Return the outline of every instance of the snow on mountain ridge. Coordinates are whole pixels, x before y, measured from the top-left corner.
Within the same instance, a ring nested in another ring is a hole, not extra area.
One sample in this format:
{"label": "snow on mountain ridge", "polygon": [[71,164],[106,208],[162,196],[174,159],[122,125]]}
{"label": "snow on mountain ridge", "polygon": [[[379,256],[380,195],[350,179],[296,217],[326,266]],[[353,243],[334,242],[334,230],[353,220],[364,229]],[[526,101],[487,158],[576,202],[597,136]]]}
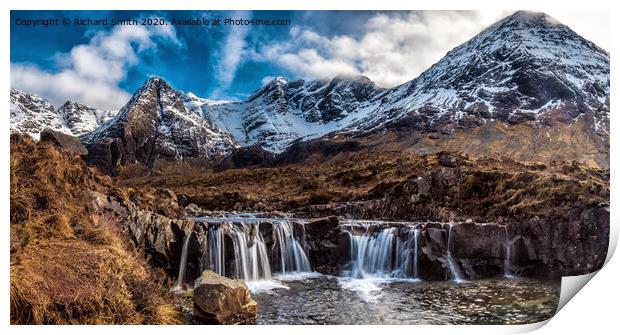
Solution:
{"label": "snow on mountain ridge", "polygon": [[[328,80],[288,80],[283,77],[275,77],[244,101],[220,101],[201,98],[190,92],[186,93],[175,90],[161,78],[151,77],[132,97],[116,116],[83,138],[91,142],[104,137],[123,137],[114,128],[123,123],[141,124],[141,130],[154,126],[161,135],[157,137],[158,145],[172,157],[179,158],[200,153],[210,156],[228,152],[231,148],[256,144],[275,152],[284,151],[293,141],[313,139],[332,133],[356,133],[395,126],[433,133],[441,125],[464,128],[478,126],[490,120],[498,120],[509,124],[530,123],[537,126],[571,122],[583,118],[598,135],[608,136],[609,122],[609,54],[552,18],[542,13],[517,12],[492,25],[468,41],[456,47],[417,78],[391,89],[380,88],[364,76],[341,76]],[[47,112],[32,118],[52,122],[54,115],[39,100],[32,100],[29,104]],[[66,130],[75,133],[88,130],[79,120],[75,123],[61,121],[58,127],[74,128]],[[11,127],[17,129],[12,112],[22,107],[12,104]],[[90,126],[92,119],[88,111],[83,122]],[[204,135],[206,139],[197,139],[198,134]],[[36,127],[24,128],[36,132]]]}
{"label": "snow on mountain ridge", "polygon": [[233,138],[228,133],[223,132],[208,120],[202,117],[202,113],[187,108],[185,102],[192,97],[174,89],[164,80],[158,77],[152,77],[141,86],[116,116],[91,133],[81,138],[89,151],[86,160],[100,166],[106,172],[115,173],[119,164],[129,164],[138,163],[151,166],[159,159],[172,160],[182,160],[188,158],[212,157],[226,153],[237,146]]}
{"label": "snow on mountain ridge", "polygon": [[335,131],[348,133],[376,129],[392,124],[399,124],[422,130],[431,130],[442,123],[458,127],[468,127],[482,124],[489,120],[498,120],[512,124],[527,122],[550,125],[575,121],[583,115],[591,121],[591,129],[603,135],[609,127],[609,56],[607,52],[581,37],[569,28],[544,13],[520,11],[495,23],[468,41],[450,51],[439,61],[413,80],[391,89],[380,89],[366,77],[336,78],[332,80],[290,81],[282,77],[275,78],[258,90],[245,101],[226,104],[200,106],[205,117],[230,132],[241,145],[259,144],[271,151],[282,151],[294,140],[316,138]]}
{"label": "snow on mountain ridge", "polygon": [[279,153],[295,140],[313,138],[341,129],[354,121],[366,117],[368,100],[384,91],[366,77],[336,77],[330,81],[322,80],[303,81],[305,80],[289,81],[282,77],[276,77],[244,101],[225,104],[203,104],[197,99],[188,98],[187,108],[199,108],[205,117],[230,133],[240,145],[261,144],[264,148]]}
{"label": "snow on mountain ridge", "polygon": [[10,89],[10,116],[11,132],[25,133],[38,140],[39,134],[44,128],[48,128],[75,136],[79,136],[92,131],[97,128],[114,115],[118,111],[104,111],[75,102],[68,101],[62,106],[56,110],[53,105],[46,100],[36,95],[29,94],[16,89]]}

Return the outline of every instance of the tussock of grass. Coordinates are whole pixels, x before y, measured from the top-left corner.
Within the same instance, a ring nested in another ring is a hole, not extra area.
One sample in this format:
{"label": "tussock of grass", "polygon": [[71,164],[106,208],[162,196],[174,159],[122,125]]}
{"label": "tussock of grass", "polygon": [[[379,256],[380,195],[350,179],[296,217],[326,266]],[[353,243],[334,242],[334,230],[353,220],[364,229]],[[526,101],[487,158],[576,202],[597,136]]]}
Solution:
{"label": "tussock of grass", "polygon": [[182,316],[173,305],[173,298],[164,288],[157,285],[157,278],[138,252],[133,248],[116,218],[93,210],[89,190],[97,190],[109,194],[113,190],[107,178],[100,176],[83,164],[80,158],[62,153],[49,143],[35,143],[27,137],[11,135],[11,233],[10,300],[11,324],[176,324],[182,322]]}

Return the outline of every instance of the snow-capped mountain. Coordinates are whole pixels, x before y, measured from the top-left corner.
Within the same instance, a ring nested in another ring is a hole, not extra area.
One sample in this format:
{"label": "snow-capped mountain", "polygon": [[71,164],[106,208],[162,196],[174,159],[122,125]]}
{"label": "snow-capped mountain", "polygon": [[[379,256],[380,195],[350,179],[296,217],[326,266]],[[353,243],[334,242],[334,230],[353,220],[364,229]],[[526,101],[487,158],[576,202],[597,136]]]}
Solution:
{"label": "snow-capped mountain", "polygon": [[[44,99],[11,90],[11,130],[36,135],[45,126],[72,134],[82,134],[102,125],[81,137],[89,149],[88,159],[111,173],[120,164],[140,163],[150,166],[159,158],[175,160],[193,157],[212,157],[229,153],[233,148],[256,145],[273,152],[282,152],[293,143],[319,138],[367,138],[366,143],[383,144],[390,141],[405,144],[391,147],[424,152],[443,149],[487,153],[509,149],[511,154],[526,151],[523,159],[539,159],[537,152],[554,153],[548,159],[584,159],[605,166],[609,156],[609,54],[545,14],[520,11],[494,24],[467,42],[455,48],[417,78],[391,89],[380,88],[366,77],[337,77],[331,80],[291,81],[278,76],[243,101],[216,101],[177,91],[161,78],[150,78],[134,95],[115,117],[102,124],[111,115],[76,103],[67,103],[57,111]],[[392,137],[370,138],[385,131],[396,132]],[[439,134],[428,139],[422,134]]]}
{"label": "snow-capped mountain", "polygon": [[94,131],[81,138],[89,151],[87,160],[99,166],[106,171],[112,173],[119,164],[127,164],[138,163],[150,166],[158,159],[179,160],[192,157],[211,157],[229,152],[236,144],[231,136],[212,124],[195,111],[187,109],[184,103],[185,96],[174,89],[161,78],[154,77],[149,79],[132,97],[116,116]]}
{"label": "snow-capped mountain", "polygon": [[85,134],[94,130],[115,116],[118,111],[116,110],[101,110],[76,102],[67,101],[65,104],[60,107],[57,111],[62,123],[71,131],[70,135],[79,136]]}
{"label": "snow-capped mountain", "polygon": [[467,42],[451,51],[442,59],[417,78],[388,92],[371,120],[364,120],[366,125],[375,126],[402,118],[410,118],[421,127],[427,127],[442,122],[480,123],[488,119],[496,119],[512,124],[533,121],[549,125],[559,122],[569,123],[580,117],[591,118],[593,128],[604,133],[609,127],[609,54],[573,31],[545,14],[520,11],[491,26]]}
{"label": "snow-capped mountain", "polygon": [[299,80],[290,82],[285,78],[277,77],[256,92],[244,102],[216,103],[195,97],[188,98],[186,104],[191,110],[200,110],[206,118],[232,134],[238,143],[244,146],[258,144],[269,150],[277,152],[284,150],[292,141],[319,137],[327,133],[341,129],[368,116],[369,107],[372,101],[384,91],[367,78],[361,77],[337,77],[330,81],[322,80],[305,81]]}
{"label": "snow-capped mountain", "polygon": [[11,132],[15,132],[27,134],[38,140],[40,132],[47,127],[76,137],[92,131],[100,126],[106,121],[115,115],[117,111],[104,111],[75,102],[67,102],[57,110],[46,100],[36,95],[32,95],[15,89],[11,89],[10,94],[10,118]]}
{"label": "snow-capped mountain", "polygon": [[40,131],[47,127],[68,133],[69,131],[62,123],[57,113],[52,104],[38,96],[34,95],[30,95],[15,89],[10,89],[10,124],[11,132],[14,132],[27,134],[38,140]]}
{"label": "snow-capped mountain", "polygon": [[268,150],[279,152],[296,140],[316,138],[335,131],[347,134],[379,129],[396,125],[422,131],[433,131],[445,124],[455,127],[476,127],[490,120],[498,120],[510,124],[528,123],[538,125],[567,124],[583,117],[595,133],[605,135],[609,128],[609,54],[581,37],[569,28],[544,14],[520,11],[494,24],[464,44],[457,47],[417,78],[392,89],[381,89],[366,77],[308,81],[299,80],[291,82],[281,77],[274,79],[243,102],[221,103],[208,102],[194,96],[187,99],[188,109],[201,109],[204,116],[232,135],[241,146],[259,144]]}

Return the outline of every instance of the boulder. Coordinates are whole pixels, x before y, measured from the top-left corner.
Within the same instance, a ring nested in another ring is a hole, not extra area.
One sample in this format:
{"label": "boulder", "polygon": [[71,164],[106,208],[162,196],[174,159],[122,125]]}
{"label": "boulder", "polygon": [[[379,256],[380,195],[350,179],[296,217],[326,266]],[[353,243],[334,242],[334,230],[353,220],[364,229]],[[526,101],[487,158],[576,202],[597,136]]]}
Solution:
{"label": "boulder", "polygon": [[208,324],[250,324],[255,322],[257,306],[256,302],[252,299],[250,291],[242,280],[235,280],[220,276],[213,271],[207,270],[196,280],[193,293],[193,317],[196,322]]}
{"label": "boulder", "polygon": [[88,154],[87,148],[83,146],[79,139],[79,138],[56,131],[49,128],[45,128],[40,134],[40,138],[41,142],[50,142],[59,147],[62,151],[77,155],[84,156]]}

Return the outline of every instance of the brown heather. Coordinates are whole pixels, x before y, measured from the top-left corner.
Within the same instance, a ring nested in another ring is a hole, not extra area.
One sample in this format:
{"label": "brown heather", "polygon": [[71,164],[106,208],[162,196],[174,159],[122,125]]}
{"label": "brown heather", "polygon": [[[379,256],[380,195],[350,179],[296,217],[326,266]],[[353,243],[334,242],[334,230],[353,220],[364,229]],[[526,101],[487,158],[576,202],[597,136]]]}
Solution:
{"label": "brown heather", "polygon": [[49,143],[35,143],[28,137],[11,135],[10,234],[11,238],[10,291],[11,324],[177,324],[183,322],[183,317],[174,305],[173,297],[163,287],[158,285],[158,277],[131,243],[117,220],[111,216],[95,212],[91,207],[92,200],[87,190],[98,190],[109,194],[115,190],[107,177],[102,177],[82,162],[80,158],[60,152]]}
{"label": "brown heather", "polygon": [[[389,214],[368,212],[369,218],[415,220],[446,220],[435,214],[447,211],[481,221],[493,221],[498,219],[519,220],[535,217],[564,220],[571,209],[596,206],[609,200],[609,171],[573,161],[567,162],[519,162],[506,158],[470,157],[466,155],[445,153],[419,155],[402,151],[340,153],[335,156],[268,168],[240,168],[216,172],[186,167],[139,177],[122,176],[116,179],[118,183],[137,189],[168,188],[186,201],[210,210],[268,210],[311,212],[314,205],[336,206],[348,202],[387,199],[405,199],[394,203],[406,204],[413,191],[407,186],[420,176],[433,181],[429,195],[416,203],[415,207],[404,207]],[[445,154],[451,155],[460,162],[453,177],[456,181],[453,185],[445,186],[446,167],[439,162],[439,157]]]}

